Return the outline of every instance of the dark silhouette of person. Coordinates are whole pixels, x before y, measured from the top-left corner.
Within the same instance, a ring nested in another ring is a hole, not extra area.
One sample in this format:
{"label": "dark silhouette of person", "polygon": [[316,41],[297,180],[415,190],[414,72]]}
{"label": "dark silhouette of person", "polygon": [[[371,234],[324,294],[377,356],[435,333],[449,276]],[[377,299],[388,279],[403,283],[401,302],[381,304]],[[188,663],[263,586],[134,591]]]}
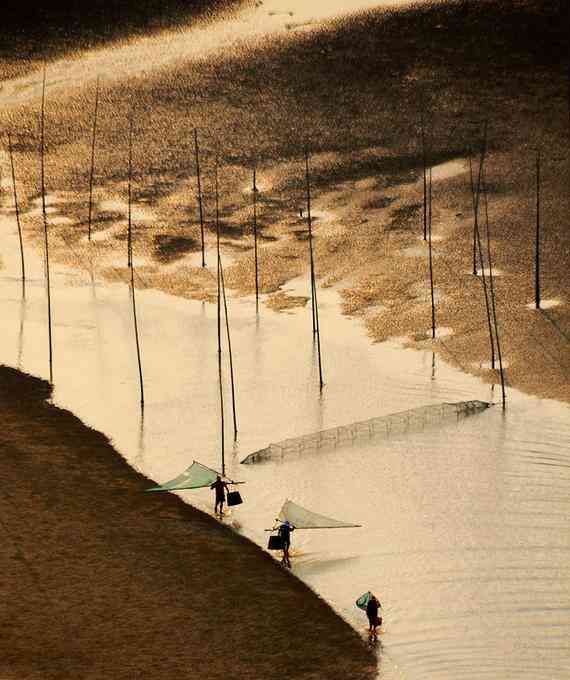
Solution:
{"label": "dark silhouette of person", "polygon": [[227,483],[223,481],[218,474],[216,481],[212,485],[211,483],[210,489],[215,490],[215,514],[218,514],[218,506],[220,507],[219,512],[220,516],[223,516],[223,508],[225,500],[225,492],[229,490]]}
{"label": "dark silhouette of person", "polygon": [[289,549],[291,540],[290,536],[295,527],[288,521],[283,521],[278,529],[278,534],[281,538],[282,542],[283,555],[282,562],[285,566],[290,567]]}
{"label": "dark silhouette of person", "polygon": [[377,631],[377,627],[381,625],[382,619],[379,615],[380,603],[376,596],[372,594],[366,606],[366,613],[369,623],[369,635],[370,639],[376,641],[378,638]]}

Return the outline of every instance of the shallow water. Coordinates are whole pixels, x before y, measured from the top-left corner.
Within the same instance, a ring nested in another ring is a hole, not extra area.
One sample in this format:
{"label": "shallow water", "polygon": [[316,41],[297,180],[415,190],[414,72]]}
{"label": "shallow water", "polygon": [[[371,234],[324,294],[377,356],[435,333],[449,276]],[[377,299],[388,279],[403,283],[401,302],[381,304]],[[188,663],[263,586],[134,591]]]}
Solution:
{"label": "shallow water", "polygon": [[[226,520],[264,548],[270,527],[286,497],[317,512],[363,525],[362,529],[298,531],[293,534],[293,570],[362,633],[366,617],[353,604],[361,593],[372,588],[383,602],[385,624],[381,639],[379,678],[499,678],[560,679],[569,677],[570,571],[570,408],[554,401],[538,400],[510,390],[507,412],[496,406],[472,417],[382,439],[250,466],[238,463],[249,453],[281,439],[427,404],[471,399],[498,400],[500,391],[455,370],[427,351],[404,350],[394,343],[372,345],[357,322],[341,316],[335,290],[319,289],[325,387],[320,394],[309,307],[278,315],[263,306],[257,319],[253,300],[229,300],[237,388],[238,442],[233,445],[230,392],[226,385],[226,461],[228,476],[247,482],[240,489],[245,501]],[[215,468],[221,467],[216,306],[137,289],[146,404],[141,414],[129,289],[124,284],[104,285],[59,266],[52,273],[52,305],[54,325],[54,403],[72,410],[86,423],[106,433],[129,463],[159,483],[176,476],[195,459]],[[49,375],[43,264],[28,252],[26,298],[22,300],[15,222],[8,210],[0,220],[5,239],[2,245],[0,361],[45,378]],[[211,512],[212,499],[209,490],[181,492],[183,499]],[[285,289],[309,295],[307,283],[298,279]]]}

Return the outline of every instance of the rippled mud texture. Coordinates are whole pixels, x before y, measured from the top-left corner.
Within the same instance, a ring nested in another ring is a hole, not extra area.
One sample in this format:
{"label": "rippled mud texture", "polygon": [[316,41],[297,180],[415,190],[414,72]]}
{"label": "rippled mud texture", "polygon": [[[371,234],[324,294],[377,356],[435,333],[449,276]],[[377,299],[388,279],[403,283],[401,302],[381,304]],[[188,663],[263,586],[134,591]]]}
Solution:
{"label": "rippled mud texture", "polygon": [[152,31],[176,28],[198,18],[206,18],[221,10],[229,10],[242,3],[235,0],[194,0],[190,3],[182,0],[92,0],[88,3],[79,3],[72,0],[60,0],[40,4],[18,3],[10,1],[4,5],[2,31],[11,38],[0,43],[0,75],[7,77],[44,58],[54,58],[85,49],[90,49],[121,40],[139,37]]}
{"label": "rippled mud texture", "polygon": [[150,482],[127,465],[102,434],[89,429],[70,413],[48,405],[49,385],[4,367],[0,370],[1,474],[4,489],[0,502],[4,543],[0,559],[4,587],[2,616],[2,669],[11,676],[44,679],[66,677],[97,678],[157,678],[198,677],[202,680],[227,678],[229,672],[238,678],[370,679],[376,676],[376,660],[356,633],[317,596],[253,544],[171,494],[149,497],[143,492]]}
{"label": "rippled mud texture", "polygon": [[[568,200],[567,6],[560,2],[525,2],[507,6],[499,2],[448,3],[405,10],[370,11],[316,28],[244,40],[232,50],[204,46],[206,58],[178,56],[176,34],[157,42],[127,44],[101,63],[101,94],[96,151],[94,243],[86,242],[91,119],[95,85],[93,69],[77,67],[77,78],[67,86],[48,85],[46,182],[49,192],[64,192],[49,221],[54,260],[78,264],[109,280],[126,279],[127,118],[132,106],[135,112],[134,252],[138,284],[211,301],[215,292],[213,164],[216,155],[220,160],[220,212],[227,284],[237,295],[254,292],[251,169],[257,159],[260,286],[270,305],[284,309],[304,302],[284,296],[279,287],[308,269],[302,144],[311,146],[316,270],[319,283],[341,289],[346,313],[363,316],[374,340],[400,336],[413,345],[425,345],[431,322],[428,267],[423,234],[421,167],[418,126],[422,101],[428,126],[428,161],[435,166],[456,160],[453,171],[433,180],[434,267],[438,325],[450,330],[433,347],[459,366],[497,382],[497,372],[473,367],[491,360],[481,280],[472,275],[472,206],[467,159],[471,152],[476,173],[483,118],[488,121],[487,182],[493,261],[502,274],[496,279],[497,309],[508,383],[531,393],[570,401],[569,360],[570,315],[567,294],[570,253],[567,242]],[[37,146],[39,98],[17,105],[8,99],[0,116],[16,137],[16,163],[24,209],[37,208],[24,214],[25,238],[41,240]],[[535,149],[542,149],[543,297],[561,303],[540,313],[528,308],[533,299],[534,177]],[[208,269],[201,266],[192,128],[200,128]]]}

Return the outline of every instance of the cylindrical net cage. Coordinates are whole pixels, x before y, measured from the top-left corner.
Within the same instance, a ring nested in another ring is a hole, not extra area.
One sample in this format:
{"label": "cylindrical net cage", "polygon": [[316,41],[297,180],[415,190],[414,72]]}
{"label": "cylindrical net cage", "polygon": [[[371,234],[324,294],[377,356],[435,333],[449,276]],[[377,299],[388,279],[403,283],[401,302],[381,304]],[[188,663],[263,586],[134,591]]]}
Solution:
{"label": "cylindrical net cage", "polygon": [[362,439],[369,439],[422,428],[428,424],[435,423],[451,418],[460,418],[483,410],[492,405],[487,402],[476,400],[460,402],[429,405],[401,412],[324,430],[314,433],[287,439],[277,443],[272,443],[268,447],[252,453],[240,462],[248,465],[272,457],[293,453],[300,453],[304,451],[325,449]]}

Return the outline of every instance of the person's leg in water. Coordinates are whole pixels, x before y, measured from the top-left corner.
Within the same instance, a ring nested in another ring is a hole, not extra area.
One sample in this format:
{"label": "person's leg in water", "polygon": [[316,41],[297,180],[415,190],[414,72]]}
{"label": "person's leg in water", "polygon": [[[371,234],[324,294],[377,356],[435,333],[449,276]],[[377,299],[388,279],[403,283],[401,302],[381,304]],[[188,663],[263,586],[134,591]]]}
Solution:
{"label": "person's leg in water", "polygon": [[287,541],[283,546],[283,562],[285,566],[289,567],[291,566],[289,556],[289,547],[290,545]]}
{"label": "person's leg in water", "polygon": [[378,625],[378,621],[376,620],[372,625],[372,637],[374,641],[377,641],[378,639],[378,634],[377,629]]}

